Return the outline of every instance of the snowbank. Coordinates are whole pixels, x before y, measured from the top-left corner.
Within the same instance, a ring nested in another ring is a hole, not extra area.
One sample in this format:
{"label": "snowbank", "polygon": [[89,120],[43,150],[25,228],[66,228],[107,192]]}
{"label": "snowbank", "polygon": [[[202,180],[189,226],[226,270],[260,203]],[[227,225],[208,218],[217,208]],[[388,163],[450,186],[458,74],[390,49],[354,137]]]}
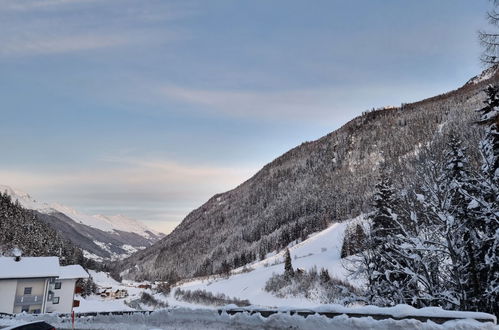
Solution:
{"label": "snowbank", "polygon": [[[369,317],[365,318],[350,318],[344,315],[330,319],[324,316],[313,315],[306,318],[300,316],[281,313],[265,318],[258,315],[238,314],[231,316],[225,313],[219,315],[216,311],[204,309],[193,309],[180,308],[156,311],[150,314],[116,315],[85,317],[76,320],[76,329],[97,329],[122,330],[135,329],[139,330],[154,329],[253,329],[257,328],[276,329],[288,328],[317,330],[326,329],[371,329],[375,330],[396,329],[463,329],[474,329],[499,330],[499,327],[489,323],[482,323],[472,320],[466,320],[450,321],[440,325],[430,322],[420,322],[416,320],[375,320]],[[43,315],[38,317],[33,315],[21,315],[14,319],[0,319],[0,326],[10,326],[35,320],[44,320],[58,328],[71,328],[70,318],[61,318],[56,315]]]}

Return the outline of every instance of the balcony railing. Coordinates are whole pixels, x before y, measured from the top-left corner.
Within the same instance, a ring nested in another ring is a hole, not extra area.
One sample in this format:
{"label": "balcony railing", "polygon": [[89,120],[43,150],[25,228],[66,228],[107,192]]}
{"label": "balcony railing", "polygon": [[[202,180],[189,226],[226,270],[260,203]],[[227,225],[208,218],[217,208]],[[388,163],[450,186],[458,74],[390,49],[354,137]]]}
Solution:
{"label": "balcony railing", "polygon": [[43,295],[25,295],[21,296],[16,296],[15,300],[15,304],[16,306],[25,305],[31,305],[42,304],[43,300]]}

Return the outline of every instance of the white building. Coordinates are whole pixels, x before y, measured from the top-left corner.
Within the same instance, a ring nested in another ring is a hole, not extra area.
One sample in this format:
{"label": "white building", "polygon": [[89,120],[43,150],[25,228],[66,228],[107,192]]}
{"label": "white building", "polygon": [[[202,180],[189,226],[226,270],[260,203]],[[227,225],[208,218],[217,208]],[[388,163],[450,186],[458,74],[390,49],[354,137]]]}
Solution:
{"label": "white building", "polygon": [[0,313],[6,313],[11,314],[24,312],[31,313],[43,313],[50,312],[71,313],[74,302],[74,294],[77,279],[89,277],[88,273],[79,265],[65,266],[59,266],[59,257],[0,257]]}

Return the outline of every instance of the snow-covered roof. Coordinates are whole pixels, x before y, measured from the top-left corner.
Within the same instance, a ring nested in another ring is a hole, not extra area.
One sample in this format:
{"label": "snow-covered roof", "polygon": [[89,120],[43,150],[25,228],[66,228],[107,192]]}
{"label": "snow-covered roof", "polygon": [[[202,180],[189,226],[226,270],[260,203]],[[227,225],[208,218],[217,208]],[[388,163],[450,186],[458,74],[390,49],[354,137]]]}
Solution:
{"label": "snow-covered roof", "polygon": [[69,279],[88,278],[89,274],[79,265],[59,266],[59,257],[21,257],[20,261],[15,261],[15,257],[0,257],[0,279],[38,278],[46,278],[51,277],[63,279]]}
{"label": "snow-covered roof", "polygon": [[59,270],[59,279],[71,279],[88,278],[89,274],[79,265],[71,265],[67,266],[61,266]]}
{"label": "snow-covered roof", "polygon": [[59,277],[59,257],[21,257],[20,261],[15,261],[14,257],[0,257],[0,279],[15,278],[22,278]]}

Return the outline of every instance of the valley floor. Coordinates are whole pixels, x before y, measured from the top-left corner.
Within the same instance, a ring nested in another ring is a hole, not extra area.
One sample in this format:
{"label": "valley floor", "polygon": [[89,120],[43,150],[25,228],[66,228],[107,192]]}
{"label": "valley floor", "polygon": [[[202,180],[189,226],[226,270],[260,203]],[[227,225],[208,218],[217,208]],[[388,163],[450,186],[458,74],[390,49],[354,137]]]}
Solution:
{"label": "valley floor", "polygon": [[[169,295],[155,293],[149,289],[139,288],[140,283],[128,281],[118,282],[105,273],[91,271],[91,276],[100,288],[109,288],[114,291],[118,289],[127,289],[128,297],[120,299],[105,298],[95,295],[80,299],[80,307],[74,309],[76,313],[146,310],[154,310],[154,306],[147,305],[139,300],[143,292],[150,294],[159,302],[166,303],[169,307],[156,310],[149,314],[84,316],[76,320],[76,329],[117,329],[121,330],[136,329],[289,329],[409,329],[499,329],[490,323],[481,323],[471,320],[450,321],[442,325],[414,320],[374,320],[370,317],[352,318],[342,315],[332,319],[318,315],[305,317],[281,313],[265,318],[259,315],[238,314],[231,316],[217,311],[218,306],[209,306],[191,303],[177,299],[174,292],[179,288],[185,291],[203,290],[215,294],[223,294],[228,297],[248,300],[254,308],[276,308],[282,310],[305,308],[316,310],[334,309],[339,310],[346,308],[338,305],[322,305],[313,294],[308,297],[276,297],[264,290],[265,284],[273,274],[281,274],[284,269],[282,253],[267,256],[264,260],[253,263],[248,269],[236,269],[230,277],[210,277],[185,282],[173,288]],[[349,282],[356,286],[362,285],[362,280],[347,278],[348,272],[345,268],[345,261],[340,258],[340,254],[344,232],[349,222],[363,220],[358,218],[346,222],[334,224],[325,230],[310,237],[306,240],[290,247],[293,267],[308,270],[314,266],[318,268],[325,267],[332,276]],[[0,327],[12,325],[27,321],[42,319],[61,329],[70,329],[71,325],[68,317],[47,314],[42,316],[20,315],[15,318],[0,318]],[[397,315],[419,312],[408,306],[398,306],[390,310]],[[387,310],[378,310],[374,307],[359,307],[355,309],[384,314]],[[447,312],[437,308],[424,311],[433,315],[443,315]]]}

